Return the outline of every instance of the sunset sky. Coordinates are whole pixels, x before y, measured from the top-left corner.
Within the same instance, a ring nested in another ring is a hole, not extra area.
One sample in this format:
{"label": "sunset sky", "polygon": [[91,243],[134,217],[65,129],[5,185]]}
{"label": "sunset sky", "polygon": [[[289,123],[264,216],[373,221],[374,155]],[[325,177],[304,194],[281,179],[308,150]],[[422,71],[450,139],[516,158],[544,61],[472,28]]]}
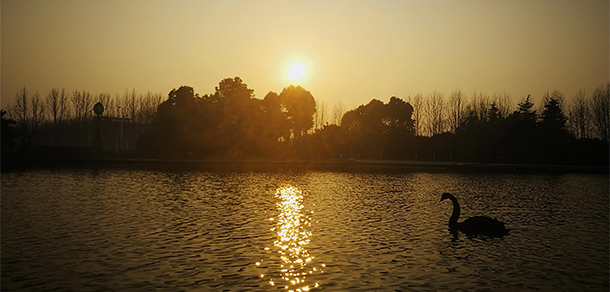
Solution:
{"label": "sunset sky", "polygon": [[[581,87],[589,93],[610,79],[609,1],[539,1],[535,0],[489,1],[155,1],[148,0],[26,1],[2,0],[1,5],[1,101],[3,109],[12,103],[19,88],[24,86],[32,93],[37,91],[45,97],[52,87],[117,95],[133,89],[140,93],[161,92],[165,97],[171,89],[184,85],[192,86],[200,94],[212,93],[221,79],[238,76],[262,99],[269,91],[279,92],[290,84],[300,84],[330,108],[340,101],[346,111],[376,98],[387,102],[392,95],[403,98],[419,93],[426,95],[436,91],[447,95],[458,89],[469,97],[475,91],[490,94],[506,92],[516,101],[530,93],[537,101],[545,91],[559,90],[571,98]],[[288,67],[297,61],[307,68],[304,78],[296,82],[288,78]]]}

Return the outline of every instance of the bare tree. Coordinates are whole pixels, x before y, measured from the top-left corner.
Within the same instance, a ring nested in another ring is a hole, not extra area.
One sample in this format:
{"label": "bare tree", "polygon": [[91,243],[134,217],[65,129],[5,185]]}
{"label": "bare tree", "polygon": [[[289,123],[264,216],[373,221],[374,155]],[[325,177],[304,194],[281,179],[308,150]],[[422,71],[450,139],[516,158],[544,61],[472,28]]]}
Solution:
{"label": "bare tree", "polygon": [[16,96],[17,97],[14,104],[10,109],[11,117],[17,121],[18,126],[22,129],[25,139],[24,143],[29,144],[31,141],[33,135],[39,126],[44,120],[44,104],[37,92],[31,98],[24,86]]}
{"label": "bare tree", "polygon": [[127,106],[128,108],[128,102],[126,96],[121,97],[117,95],[116,98],[116,117],[119,118],[126,118],[128,115]]}
{"label": "bare tree", "polygon": [[149,112],[151,108],[151,102],[152,96],[151,92],[147,92],[146,95],[140,95],[138,101],[138,119],[137,119],[139,123],[148,123],[148,118]]}
{"label": "bare tree", "polygon": [[37,92],[32,96],[31,103],[31,115],[30,119],[31,123],[31,132],[35,132],[45,119],[45,110],[44,103]]}
{"label": "bare tree", "polygon": [[68,96],[64,88],[63,87],[60,93],[59,91],[58,102],[58,122],[61,123],[66,120],[70,118],[70,113],[68,105]]}
{"label": "bare tree", "polygon": [[609,141],[610,130],[610,82],[605,87],[601,86],[596,89],[592,97],[591,108],[594,128],[598,137],[604,141]]}
{"label": "bare tree", "polygon": [[163,102],[164,98],[164,94],[163,94],[159,92],[159,93],[154,94],[151,100],[152,108],[151,112],[150,113],[150,122],[152,123],[153,118],[156,112],[158,106]]}
{"label": "bare tree", "polygon": [[487,119],[487,112],[490,106],[489,96],[485,95],[482,93],[477,94],[476,91],[472,97],[471,101],[467,106],[468,115],[472,115],[474,117],[478,120],[483,121]]}
{"label": "bare tree", "polygon": [[162,94],[159,93],[155,94],[148,92],[145,96],[140,98],[139,114],[140,118],[139,122],[147,124],[151,124],[153,121],[154,115],[158,106],[162,100]]}
{"label": "bare tree", "polygon": [[137,104],[136,107],[137,112],[135,114],[136,116],[135,121],[139,123],[144,123],[145,117],[145,111],[147,107],[146,102],[147,104],[147,100],[144,100],[148,97],[147,96],[142,94],[138,94],[136,101]]}
{"label": "bare tree", "polygon": [[428,97],[423,103],[423,109],[422,114],[423,118],[422,129],[422,136],[432,136],[433,134],[433,108],[432,110],[433,105],[431,101],[431,97]]}
{"label": "bare tree", "polygon": [[137,108],[136,93],[134,88],[131,93],[130,93],[126,91],[125,96],[125,100],[124,101],[126,113],[130,116],[129,117],[132,121],[136,121]]}
{"label": "bare tree", "polygon": [[16,95],[16,99],[14,104],[10,110],[10,114],[12,118],[16,120],[19,126],[25,128],[28,126],[29,108],[30,99],[27,91],[24,86]]}
{"label": "bare tree", "polygon": [[334,105],[333,108],[333,112],[332,123],[336,125],[340,125],[344,113],[342,104],[340,101]]}
{"label": "bare tree", "polygon": [[86,120],[90,119],[93,115],[94,114],[93,109],[94,101],[93,103],[94,96],[88,92],[83,92],[84,104],[84,109],[83,109],[85,114],[84,116]]}
{"label": "bare tree", "polygon": [[447,121],[449,128],[451,132],[455,133],[460,126],[464,119],[464,110],[465,106],[462,92],[458,90],[453,92],[450,97],[448,103],[448,107],[447,111],[448,111]]}
{"label": "bare tree", "polygon": [[76,90],[72,93],[71,99],[72,111],[74,115],[73,117],[77,123],[84,119],[83,105],[84,101],[83,97],[81,92],[80,92]]}
{"label": "bare tree", "polygon": [[409,102],[410,102],[413,108],[414,130],[416,136],[418,136],[422,135],[422,130],[424,123],[423,119],[422,121],[424,115],[423,110],[424,112],[424,107],[423,103],[422,96],[421,94],[416,94],[411,100],[411,97]]}
{"label": "bare tree", "polygon": [[105,108],[104,115],[108,117],[118,117],[119,115],[119,111],[118,109],[120,105],[120,98],[117,94],[113,97],[109,95],[108,98],[107,105],[104,105]]}
{"label": "bare tree", "polygon": [[571,106],[568,110],[569,122],[568,126],[572,134],[578,139],[589,138],[590,136],[591,121],[589,105],[584,90],[580,90],[574,97],[572,101]]}
{"label": "bare tree", "polygon": [[111,99],[111,95],[107,93],[103,93],[98,95],[97,102],[100,102],[104,107],[104,111],[102,115],[107,116],[108,116],[109,111],[112,106],[113,100]]}
{"label": "bare tree", "polygon": [[513,109],[513,105],[510,96],[505,92],[504,92],[500,95],[494,95],[494,102],[498,111],[499,115],[503,118],[507,118]]}
{"label": "bare tree", "polygon": [[81,92],[77,91],[74,91],[71,97],[72,109],[74,114],[74,118],[76,122],[80,122],[84,121],[91,116],[92,108],[92,98],[91,94],[85,91]]}
{"label": "bare tree", "polygon": [[46,102],[46,106],[50,115],[50,118],[53,124],[56,125],[58,124],[60,113],[60,103],[59,99],[60,97],[60,93],[58,89],[54,88],[53,88],[49,94],[47,95]]}
{"label": "bare tree", "polygon": [[426,101],[425,105],[426,111],[425,109],[426,114],[428,130],[428,134],[431,136],[443,133],[445,124],[444,111],[444,99],[442,94],[435,91]]}
{"label": "bare tree", "polygon": [[320,102],[316,111],[314,118],[315,123],[314,126],[314,130],[321,129],[324,125],[325,124],[327,119],[326,114],[326,103],[324,102]]}

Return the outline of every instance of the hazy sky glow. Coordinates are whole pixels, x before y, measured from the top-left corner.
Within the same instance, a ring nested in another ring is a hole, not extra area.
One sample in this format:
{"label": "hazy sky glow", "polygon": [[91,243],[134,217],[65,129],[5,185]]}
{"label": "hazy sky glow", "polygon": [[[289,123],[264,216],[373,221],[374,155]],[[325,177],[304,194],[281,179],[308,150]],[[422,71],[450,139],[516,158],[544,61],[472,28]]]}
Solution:
{"label": "hazy sky glow", "polygon": [[[12,103],[19,88],[25,86],[32,93],[37,91],[44,96],[54,87],[100,93],[123,94],[127,89],[142,93],[149,91],[166,93],[182,85],[192,86],[200,94],[212,93],[221,79],[238,76],[262,99],[268,91],[279,92],[290,84],[299,84],[330,107],[340,100],[346,110],[375,98],[387,101],[391,95],[403,98],[417,93],[430,94],[436,90],[447,95],[458,88],[469,97],[475,90],[490,94],[507,92],[516,100],[530,93],[537,100],[546,91],[558,90],[570,97],[582,88],[590,93],[594,88],[610,80],[609,5],[608,0],[598,1],[351,1],[109,1],[105,0],[69,1],[3,1],[1,5],[1,80],[2,108]],[[299,81],[290,80],[285,71],[294,61],[306,65],[307,75]]]}

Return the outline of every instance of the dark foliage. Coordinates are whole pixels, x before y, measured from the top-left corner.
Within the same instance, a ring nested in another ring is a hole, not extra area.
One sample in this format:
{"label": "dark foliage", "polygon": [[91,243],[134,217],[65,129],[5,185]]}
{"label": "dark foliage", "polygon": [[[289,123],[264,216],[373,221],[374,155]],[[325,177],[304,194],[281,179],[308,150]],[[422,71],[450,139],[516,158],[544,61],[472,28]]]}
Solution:
{"label": "dark foliage", "polygon": [[315,100],[311,93],[299,86],[291,86],[284,89],[280,95],[273,92],[268,93],[263,100],[255,98],[254,93],[239,77],[223,79],[213,94],[201,96],[195,93],[192,87],[183,86],[170,92],[167,100],[159,105],[154,119],[152,131],[142,134],[136,143],[137,149],[150,156],[178,158],[229,158],[280,157],[309,154],[293,152],[299,147],[294,147],[293,143],[301,143],[306,133],[313,125],[313,115],[316,109]]}
{"label": "dark foliage", "polygon": [[4,116],[8,113],[4,110],[0,110],[1,120],[1,141],[2,153],[10,152],[14,150],[15,145],[18,133],[16,127],[16,122]]}
{"label": "dark foliage", "polygon": [[[420,101],[416,112],[419,120],[434,123],[433,137],[415,136],[414,106],[399,98],[391,97],[387,103],[375,99],[343,114],[340,125],[327,125],[312,130],[317,107],[316,101],[310,92],[299,86],[288,86],[279,93],[270,92],[260,100],[240,77],[222,79],[213,93],[200,96],[192,87],[184,86],[171,90],[165,101],[141,104],[140,108],[151,108],[145,118],[136,115],[135,93],[126,94],[126,110],[115,111],[113,116],[92,118],[87,109],[87,102],[74,103],[82,114],[65,121],[67,110],[60,106],[65,94],[58,91],[50,95],[47,101],[51,109],[52,119],[45,123],[43,108],[37,95],[30,97],[24,87],[10,112],[15,121],[5,117],[6,112],[2,110],[2,155],[32,156],[31,146],[37,147],[36,155],[54,157],[52,153],[57,152],[57,157],[80,157],[79,153],[90,152],[95,155],[90,136],[101,127],[102,137],[106,144],[102,151],[110,150],[117,154],[140,157],[201,159],[206,158],[235,159],[386,159],[496,163],[559,164],[584,165],[608,165],[609,149],[607,138],[610,116],[606,105],[610,103],[610,85],[596,91],[591,102],[591,123],[599,139],[584,138],[576,139],[567,129],[568,124],[572,130],[576,124],[569,121],[563,106],[563,96],[558,92],[545,95],[540,112],[536,111],[530,95],[512,113],[502,100],[488,103],[482,98],[463,110],[455,106],[449,132],[443,132],[442,97],[437,96],[428,112],[422,114]],[[87,94],[74,92],[73,101],[81,101]],[[135,144],[136,151],[127,146]]]}
{"label": "dark foliage", "polygon": [[413,122],[412,117],[413,109],[411,105],[396,97],[392,97],[387,104],[375,99],[366,105],[363,105],[354,110],[349,111],[342,117],[341,126],[347,132],[350,151],[350,157],[355,158],[400,159],[410,158],[411,150],[413,148],[414,134]]}

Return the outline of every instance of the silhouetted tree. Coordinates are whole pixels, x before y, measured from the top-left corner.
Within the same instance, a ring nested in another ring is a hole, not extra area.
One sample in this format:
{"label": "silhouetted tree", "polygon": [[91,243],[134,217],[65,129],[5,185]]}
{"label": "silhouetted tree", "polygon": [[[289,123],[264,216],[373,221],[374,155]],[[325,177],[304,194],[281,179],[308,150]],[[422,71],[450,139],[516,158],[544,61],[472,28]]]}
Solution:
{"label": "silhouetted tree", "polygon": [[467,106],[467,116],[473,115],[477,120],[482,121],[486,119],[488,109],[490,104],[488,96],[481,93],[478,94],[475,92]]}
{"label": "silhouetted tree", "polygon": [[489,122],[493,122],[498,120],[502,117],[501,116],[500,112],[495,103],[493,103],[490,104],[490,108],[488,110],[487,116]]}
{"label": "silhouetted tree", "polygon": [[[466,119],[456,131],[456,146],[452,154],[456,159],[471,161],[503,162],[505,154],[506,125],[506,121],[501,115],[499,110],[494,103],[488,105],[485,115],[480,116],[479,109],[472,107],[469,108],[468,115]],[[445,140],[449,140],[448,136]],[[479,107],[482,104],[478,103]]]}
{"label": "silhouetted tree", "polygon": [[425,107],[425,113],[427,118],[427,122],[428,134],[432,136],[433,135],[443,133],[445,129],[445,104],[444,99],[442,94],[435,91],[426,101],[424,105]]}
{"label": "silhouetted tree", "polygon": [[240,77],[223,79],[216,88],[216,94],[224,110],[221,124],[221,128],[224,132],[227,154],[232,157],[247,156],[259,151],[260,145],[262,139],[259,134],[256,128],[260,124],[263,117],[263,105],[261,101],[254,98],[254,90],[248,88]]}
{"label": "silhouetted tree", "polygon": [[371,100],[367,105],[361,105],[357,109],[349,111],[344,115],[340,126],[348,131],[352,153],[358,157],[366,157],[373,158],[394,157],[404,154],[399,152],[409,146],[409,138],[412,138],[414,133],[412,115],[413,109],[411,105],[393,96],[387,104],[375,99]]}
{"label": "silhouetted tree", "polygon": [[266,126],[264,132],[269,142],[287,141],[290,137],[290,130],[286,114],[286,110],[283,105],[278,94],[274,92],[270,92],[264,97],[263,102],[265,117]]}
{"label": "silhouetted tree", "polygon": [[536,120],[536,111],[532,110],[535,104],[531,101],[531,97],[529,94],[523,101],[518,104],[517,110],[510,115],[508,120],[509,123],[507,131],[506,148],[508,157],[511,162],[520,163],[537,162],[541,149],[539,143],[540,138]]}
{"label": "silhouetted tree", "polygon": [[605,86],[606,87],[602,86],[596,89],[592,97],[591,107],[594,127],[596,133],[601,140],[608,142],[610,135],[610,82]]}
{"label": "silhouetted tree", "polygon": [[36,133],[44,119],[44,104],[37,92],[33,96],[29,96],[25,87],[23,87],[17,95],[17,98],[15,103],[11,109],[11,116],[15,117],[16,119],[20,145],[22,154],[25,154],[34,143],[33,139]]}
{"label": "silhouetted tree", "polygon": [[53,88],[49,94],[47,95],[46,102],[47,107],[53,124],[57,124],[59,120],[59,111],[60,106],[59,97],[59,92],[57,89]]}
{"label": "silhouetted tree", "polygon": [[569,124],[571,132],[577,139],[589,138],[590,136],[591,121],[589,105],[584,90],[580,90],[573,99],[571,106],[569,110]]}
{"label": "silhouetted tree", "polygon": [[24,86],[16,95],[16,99],[13,105],[10,110],[10,114],[15,118],[19,127],[26,130],[29,123],[30,103],[30,98],[27,91]]}
{"label": "silhouetted tree", "polygon": [[[284,156],[291,152],[285,149],[294,147],[279,147],[292,137],[299,139],[313,126],[313,116],[316,111],[313,95],[301,87],[292,86],[284,89],[280,95],[271,92],[262,100],[256,99],[253,90],[249,88],[240,77],[221,79],[214,93],[200,97],[191,87],[184,86],[171,91],[167,100],[159,105],[152,132],[141,136],[143,141],[164,139],[171,142],[160,141],[159,146],[149,152],[174,156],[182,156],[186,155],[240,158],[259,156]],[[145,149],[148,143],[137,143]]]}
{"label": "silhouetted tree", "polygon": [[456,91],[451,94],[449,99],[448,106],[448,120],[449,130],[454,134],[460,126],[464,119],[464,102],[463,95],[460,91]]}
{"label": "silhouetted tree", "polygon": [[535,121],[536,117],[536,112],[532,109],[534,105],[532,101],[531,102],[531,97],[532,96],[528,95],[525,100],[519,103],[518,106],[517,114],[520,115],[520,119],[528,121]]}
{"label": "silhouetted tree", "polygon": [[47,96],[46,101],[46,107],[49,113],[52,123],[56,125],[63,122],[68,116],[68,102],[66,93],[64,88],[60,91],[54,87]]}
{"label": "silhouetted tree", "polygon": [[43,100],[41,98],[37,91],[32,97],[31,102],[31,115],[30,124],[31,130],[32,132],[36,132],[39,128],[43,122],[45,118],[45,108]]}
{"label": "silhouetted tree", "polygon": [[316,102],[311,93],[300,86],[294,86],[292,85],[283,89],[279,96],[281,101],[285,108],[287,118],[291,125],[291,129],[294,137],[298,139],[308,132],[307,131],[313,127],[313,116],[316,111]]}
{"label": "silhouetted tree", "polygon": [[503,118],[507,118],[510,114],[513,108],[510,97],[507,93],[503,93],[503,94],[495,96],[494,95],[494,100],[493,102],[497,108],[499,116]]}
{"label": "silhouetted tree", "polygon": [[391,97],[389,102],[385,105],[384,110],[385,116],[382,120],[386,126],[386,153],[391,158],[405,158],[409,156],[409,152],[413,151],[412,147],[414,134],[414,123],[412,117],[413,111],[413,107],[408,103],[399,98]]}
{"label": "silhouetted tree", "polygon": [[570,137],[566,129],[566,124],[567,118],[563,111],[562,104],[563,96],[558,92],[556,91],[546,97],[543,111],[540,118],[540,139],[541,153],[538,153],[542,163],[562,163],[566,161],[568,155],[566,146],[570,139]]}
{"label": "silhouetted tree", "polygon": [[424,117],[424,108],[423,104],[422,95],[421,94],[417,94],[408,102],[412,105],[413,109],[414,128],[414,132],[415,136],[419,136],[423,135]]}
{"label": "silhouetted tree", "polygon": [[544,106],[544,110],[541,116],[541,123],[542,129],[548,133],[552,133],[552,135],[557,135],[557,134],[566,132],[566,124],[567,118],[563,112],[561,104],[561,95],[555,94],[549,98],[546,102]]}
{"label": "silhouetted tree", "polygon": [[17,137],[16,121],[6,117],[7,113],[4,109],[0,111],[1,123],[1,134],[2,138],[1,141],[2,153],[3,155],[10,151],[12,151],[15,144],[15,141]]}
{"label": "silhouetted tree", "polygon": [[[494,95],[493,100],[481,93],[475,93],[470,101],[464,101],[461,92],[455,91],[445,103],[442,94],[436,92],[424,100],[420,94],[406,101],[392,96],[387,104],[375,99],[344,114],[340,104],[332,109],[333,124],[328,124],[325,104],[317,104],[311,93],[299,86],[288,86],[279,94],[270,91],[262,100],[256,98],[253,91],[239,77],[222,79],[213,93],[199,96],[192,87],[184,86],[169,92],[167,99],[161,102],[161,95],[148,93],[143,95],[132,90],[114,98],[107,94],[92,95],[85,91],[75,91],[69,96],[62,90],[52,89],[43,102],[38,93],[29,95],[25,88],[19,91],[16,101],[9,109],[12,120],[5,118],[6,112],[2,111],[2,153],[11,148],[11,141],[18,142],[22,155],[31,146],[44,145],[88,147],[91,128],[92,104],[100,100],[105,106],[104,116],[109,123],[123,122],[131,124],[152,123],[150,131],[142,133],[136,142],[137,149],[148,155],[171,157],[213,157],[236,158],[261,157],[295,157],[309,159],[356,158],[409,159],[528,163],[555,163],[608,165],[608,132],[610,125],[610,83],[597,89],[588,100],[582,91],[575,98],[569,109],[569,120],[563,105],[563,95],[556,91],[544,95],[536,111],[530,96],[521,101],[514,112],[509,114],[511,106],[508,94]],[[30,155],[37,155],[33,147]]]}
{"label": "silhouetted tree", "polygon": [[83,122],[89,118],[92,114],[92,106],[93,108],[92,98],[91,94],[85,91],[79,92],[81,91],[74,91],[70,99],[72,106],[72,112],[74,115],[73,117],[75,122],[79,123]]}
{"label": "silhouetted tree", "polygon": [[327,104],[324,102],[320,103],[317,103],[317,109],[314,115],[314,130],[318,130],[322,128],[326,125],[328,124],[327,109]]}
{"label": "silhouetted tree", "polygon": [[162,99],[162,95],[153,93],[149,91],[144,97],[140,99],[140,103],[138,117],[139,117],[138,122],[146,124],[151,124],[153,121],[154,115],[156,111],[157,106],[161,103]]}
{"label": "silhouetted tree", "polygon": [[[173,156],[182,156],[186,155],[192,150],[192,146],[189,135],[192,118],[197,116],[197,103],[198,96],[196,96],[192,87],[182,86],[180,88],[171,90],[168,95],[168,99],[158,106],[153,125],[154,129],[154,134],[145,135],[143,139],[147,138],[155,141],[150,148],[143,150],[164,153],[162,154]],[[146,148],[147,144],[138,143]]]}
{"label": "silhouetted tree", "polygon": [[385,147],[381,142],[384,133],[383,114],[383,103],[378,100],[374,99],[366,105],[360,105],[357,109],[346,112],[342,119],[341,126],[346,128],[350,135],[351,152],[358,158],[365,157],[369,157],[380,158]]}
{"label": "silhouetted tree", "polygon": [[389,102],[385,106],[384,110],[385,114],[384,122],[389,128],[391,133],[395,135],[401,135],[414,136],[414,123],[412,119],[413,108],[410,104],[399,98],[391,97]]}
{"label": "silhouetted tree", "polygon": [[335,159],[348,158],[349,156],[350,138],[347,129],[338,125],[333,124],[327,125],[312,135],[312,141],[313,151],[315,154],[315,158],[330,159]]}
{"label": "silhouetted tree", "polygon": [[340,125],[341,123],[341,118],[342,118],[344,113],[343,110],[343,106],[341,102],[340,101],[334,105],[333,108],[332,120],[332,124],[336,125]]}

